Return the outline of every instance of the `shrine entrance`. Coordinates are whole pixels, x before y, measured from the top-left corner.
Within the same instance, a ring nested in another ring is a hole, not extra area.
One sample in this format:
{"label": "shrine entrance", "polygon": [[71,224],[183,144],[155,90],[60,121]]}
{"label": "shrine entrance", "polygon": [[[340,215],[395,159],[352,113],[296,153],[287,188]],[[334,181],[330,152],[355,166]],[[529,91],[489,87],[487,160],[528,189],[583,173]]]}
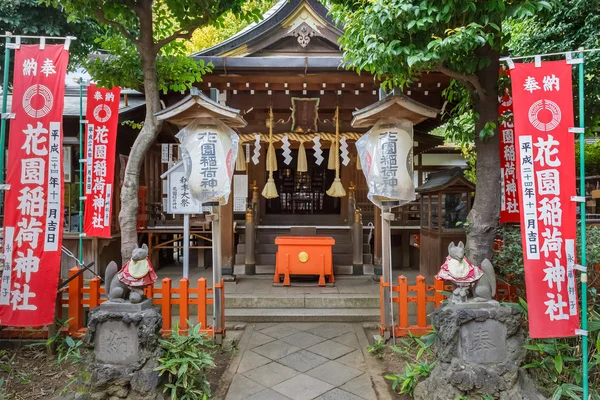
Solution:
{"label": "shrine entrance", "polygon": [[279,196],[280,197],[266,201],[266,214],[340,214],[341,206],[341,199],[327,196],[326,192],[331,185],[335,177],[335,171],[327,168],[328,150],[323,150],[324,161],[319,165],[314,162],[313,150],[307,149],[306,154],[308,161],[306,165],[307,172],[298,171],[298,150],[291,150],[292,162],[287,166],[284,161],[281,149],[277,151],[278,169],[274,176]]}

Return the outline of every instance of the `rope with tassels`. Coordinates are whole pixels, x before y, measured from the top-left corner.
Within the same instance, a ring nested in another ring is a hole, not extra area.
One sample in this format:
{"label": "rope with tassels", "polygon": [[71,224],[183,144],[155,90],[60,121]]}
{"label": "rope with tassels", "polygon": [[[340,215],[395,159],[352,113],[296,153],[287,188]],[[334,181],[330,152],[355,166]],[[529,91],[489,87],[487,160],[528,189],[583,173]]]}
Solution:
{"label": "rope with tassels", "polygon": [[342,197],[346,196],[346,193],[341,182],[340,177],[340,171],[339,148],[339,106],[337,106],[335,115],[336,129],[336,133],[334,145],[335,157],[335,177],[334,181],[329,189],[326,193],[332,197]]}
{"label": "rope with tassels", "polygon": [[267,183],[263,189],[262,194],[266,199],[270,199],[277,198],[278,196],[277,188],[276,187],[273,176],[273,172],[277,170],[277,166],[276,155],[274,146],[273,141],[273,126],[274,122],[273,115],[272,106],[270,106],[269,111],[269,146],[267,152],[267,158],[266,167],[269,172],[269,177]]}

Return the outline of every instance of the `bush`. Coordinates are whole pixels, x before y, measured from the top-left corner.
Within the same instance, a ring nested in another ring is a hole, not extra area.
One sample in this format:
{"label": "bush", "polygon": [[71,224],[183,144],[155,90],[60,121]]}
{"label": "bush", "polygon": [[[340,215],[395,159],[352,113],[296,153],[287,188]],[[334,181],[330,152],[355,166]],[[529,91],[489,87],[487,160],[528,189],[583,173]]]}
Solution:
{"label": "bush", "polygon": [[179,324],[175,324],[169,338],[161,339],[160,344],[165,352],[164,356],[158,359],[158,365],[156,369],[161,375],[166,374],[168,379],[163,392],[170,392],[171,400],[204,400],[210,397],[211,391],[207,376],[207,369],[215,366],[212,355],[209,350],[212,346],[208,335],[200,332],[200,325],[190,325],[186,336],[179,333]]}

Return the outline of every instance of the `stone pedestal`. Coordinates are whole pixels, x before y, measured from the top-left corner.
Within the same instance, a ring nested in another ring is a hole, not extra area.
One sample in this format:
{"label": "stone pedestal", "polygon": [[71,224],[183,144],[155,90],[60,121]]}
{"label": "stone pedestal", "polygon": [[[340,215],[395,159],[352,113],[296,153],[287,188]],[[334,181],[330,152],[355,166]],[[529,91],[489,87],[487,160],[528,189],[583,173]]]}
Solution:
{"label": "stone pedestal", "polygon": [[139,304],[106,302],[92,310],[89,315],[88,330],[83,342],[94,348],[94,355],[88,362],[88,369],[91,374],[92,398],[102,399],[106,398],[117,399],[146,400],[162,398],[162,394],[156,389],[159,385],[161,380],[158,374],[154,369],[157,365],[157,360],[161,355],[161,350],[159,345],[160,331],[162,324],[162,318],[159,312],[152,307],[152,301],[148,299]]}
{"label": "stone pedestal", "polygon": [[418,384],[414,393],[415,400],[453,400],[460,396],[477,399],[486,394],[502,400],[530,400],[545,399],[537,391],[533,383],[524,370],[519,367],[525,358],[524,337],[521,328],[521,313],[516,309],[493,301],[484,303],[446,304],[437,309],[432,315],[432,321],[438,333],[435,348],[437,363],[430,376]]}

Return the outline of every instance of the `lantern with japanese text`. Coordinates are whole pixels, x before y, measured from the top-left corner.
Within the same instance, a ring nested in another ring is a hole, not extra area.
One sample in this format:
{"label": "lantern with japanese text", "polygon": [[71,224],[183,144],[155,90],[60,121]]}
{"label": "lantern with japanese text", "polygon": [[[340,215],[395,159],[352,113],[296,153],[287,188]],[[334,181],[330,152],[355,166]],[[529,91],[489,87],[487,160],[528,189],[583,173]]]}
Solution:
{"label": "lantern with japanese text", "polygon": [[231,190],[231,183],[237,157],[239,139],[237,134],[230,128],[219,120],[204,118],[198,118],[180,131],[176,137],[181,141],[182,156],[185,168],[185,176],[188,182],[191,195],[201,203],[217,202],[221,205],[227,204]]}
{"label": "lantern with japanese text", "polygon": [[415,200],[415,190],[413,178],[413,131],[411,122],[394,118],[387,118],[377,122],[370,131],[357,141],[356,145],[363,169],[364,174],[369,188],[368,198],[380,208],[384,200],[398,201],[399,206]]}

